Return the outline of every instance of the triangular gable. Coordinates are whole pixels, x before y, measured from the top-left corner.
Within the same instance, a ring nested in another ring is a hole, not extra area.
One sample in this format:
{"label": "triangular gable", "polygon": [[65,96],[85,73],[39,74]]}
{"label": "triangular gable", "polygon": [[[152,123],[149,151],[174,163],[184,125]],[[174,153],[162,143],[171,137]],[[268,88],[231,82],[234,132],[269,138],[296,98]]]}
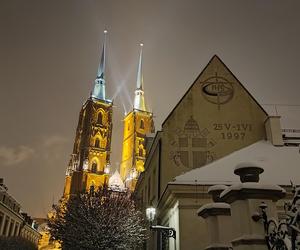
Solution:
{"label": "triangular gable", "polygon": [[265,111],[219,58],[216,54],[210,61],[191,86],[163,123],[162,128],[163,133],[162,140],[163,149],[162,156],[162,184],[165,185],[176,176],[192,169],[200,167],[231,153],[265,138],[266,137],[264,123],[268,115]]}
{"label": "triangular gable", "polygon": [[173,112],[185,97],[190,90],[199,79],[201,76],[206,70],[209,65],[212,64],[212,61],[216,60],[220,62],[226,69],[244,89],[252,98],[265,114],[268,115],[268,114],[265,110],[257,101],[251,94],[238,79],[225,64],[217,55],[214,55],[210,60],[203,70],[201,72],[196,78],[195,80],[182,97],[163,122],[162,125],[163,126],[164,124],[172,114]]}

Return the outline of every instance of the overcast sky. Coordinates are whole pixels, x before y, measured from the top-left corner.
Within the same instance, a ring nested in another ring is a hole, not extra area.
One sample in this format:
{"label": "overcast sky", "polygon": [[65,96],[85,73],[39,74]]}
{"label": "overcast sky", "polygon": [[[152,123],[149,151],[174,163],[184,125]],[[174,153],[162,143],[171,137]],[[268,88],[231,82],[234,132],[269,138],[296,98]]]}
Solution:
{"label": "overcast sky", "polygon": [[103,30],[108,28],[107,61],[107,88],[108,96],[114,99],[112,158],[112,165],[117,166],[121,156],[122,120],[124,112],[131,110],[134,91],[140,41],[144,43],[144,73],[145,93],[147,104],[154,111],[156,128],[159,129],[162,122],[214,54],[218,55],[244,85],[261,104],[299,104],[299,89],[300,1],[250,1],[180,0],[148,1],[110,0],[104,1],[74,0],[70,1],[54,0],[43,1],[39,0],[1,0],[0,6],[0,176],[4,177],[10,193],[21,203],[24,210],[35,216],[44,216],[49,209],[53,199],[57,201],[62,195],[66,168],[72,148],[81,104],[88,98],[97,71],[103,39]]}

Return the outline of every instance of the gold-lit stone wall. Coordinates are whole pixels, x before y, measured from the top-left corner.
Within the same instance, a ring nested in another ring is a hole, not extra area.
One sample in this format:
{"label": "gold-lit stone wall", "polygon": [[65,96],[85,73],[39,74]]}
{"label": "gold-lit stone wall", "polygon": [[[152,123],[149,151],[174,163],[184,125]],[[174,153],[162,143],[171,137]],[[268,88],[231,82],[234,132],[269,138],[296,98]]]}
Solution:
{"label": "gold-lit stone wall", "polygon": [[94,173],[88,173],[86,172],[84,176],[85,176],[85,180],[84,178],[85,184],[85,188],[88,189],[89,189],[90,186],[98,187],[102,186],[107,183],[108,179],[108,175],[101,175]]}
{"label": "gold-lit stone wall", "polygon": [[206,67],[167,118],[162,126],[163,133],[162,140],[162,183],[161,191],[175,177],[194,168],[198,168],[251,144],[255,142],[266,138],[264,123],[267,117],[267,114],[244,87],[216,55],[215,55]]}
{"label": "gold-lit stone wall", "polygon": [[123,141],[122,155],[122,159],[120,169],[120,174],[122,179],[125,180],[129,172],[132,167],[133,163],[134,135],[135,131],[134,124],[134,112],[130,112],[124,119]]}
{"label": "gold-lit stone wall", "polygon": [[71,186],[71,177],[70,175],[66,175],[65,180],[64,191],[64,195],[62,196],[66,197],[70,194]]}
{"label": "gold-lit stone wall", "polygon": [[81,191],[88,190],[92,184],[96,188],[107,182],[108,176],[104,172],[105,168],[110,162],[112,128],[112,103],[108,101],[97,100],[89,98],[83,106],[80,113],[73,150],[70,161],[66,178],[64,196],[77,193]]}
{"label": "gold-lit stone wall", "polygon": [[[151,133],[154,129],[152,113],[138,110],[134,110],[127,115],[124,119],[123,145],[122,156],[122,160],[120,169],[121,179],[126,180],[134,169],[137,171],[137,175],[144,171],[144,164],[146,155],[145,144],[145,139],[147,134]],[[131,190],[133,190],[135,185],[136,180],[132,180],[131,183],[127,183],[127,187],[129,185]]]}

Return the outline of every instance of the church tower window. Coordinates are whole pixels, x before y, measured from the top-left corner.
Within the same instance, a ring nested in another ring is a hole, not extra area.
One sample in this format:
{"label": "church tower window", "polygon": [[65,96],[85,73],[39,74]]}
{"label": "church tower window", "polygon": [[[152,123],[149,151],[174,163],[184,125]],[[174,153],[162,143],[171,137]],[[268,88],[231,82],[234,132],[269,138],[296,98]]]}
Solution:
{"label": "church tower window", "polygon": [[98,148],[100,147],[100,142],[99,138],[96,138],[95,143],[95,147]]}
{"label": "church tower window", "polygon": [[97,163],[94,161],[92,164],[91,171],[94,173],[98,172],[97,171]]}
{"label": "church tower window", "polygon": [[94,193],[95,189],[95,185],[94,180],[91,184],[90,188],[90,192],[93,193]]}
{"label": "church tower window", "polygon": [[103,116],[102,112],[100,112],[98,113],[97,122],[98,124],[102,124],[103,120]]}
{"label": "church tower window", "polygon": [[144,122],[143,118],[140,122],[140,128],[143,129],[145,128]]}
{"label": "church tower window", "polygon": [[142,157],[144,156],[144,147],[141,141],[139,141],[138,154],[141,158]]}
{"label": "church tower window", "polygon": [[141,147],[139,147],[139,156],[142,157],[143,157],[143,148]]}

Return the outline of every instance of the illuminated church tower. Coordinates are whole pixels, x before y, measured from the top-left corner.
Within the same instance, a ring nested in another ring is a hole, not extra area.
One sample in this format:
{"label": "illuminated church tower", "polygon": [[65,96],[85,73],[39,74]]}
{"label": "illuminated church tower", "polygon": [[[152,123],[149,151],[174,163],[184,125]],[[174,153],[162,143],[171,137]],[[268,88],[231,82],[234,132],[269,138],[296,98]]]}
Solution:
{"label": "illuminated church tower", "polygon": [[144,171],[144,165],[146,154],[145,146],[146,142],[146,135],[154,131],[153,119],[153,115],[147,108],[145,103],[144,92],[142,69],[142,50],[143,44],[141,44],[137,77],[137,84],[135,94],[133,110],[125,116],[124,121],[123,144],[122,156],[122,160],[120,168],[120,173],[122,179],[130,190],[134,190],[135,185],[138,177],[140,173]]}
{"label": "illuminated church tower", "polygon": [[96,188],[108,182],[108,176],[110,161],[112,127],[112,101],[106,98],[105,89],[105,62],[106,40],[106,31],[104,31],[105,40],[103,46],[101,59],[93,89],[90,96],[81,108],[72,155],[66,172],[66,176],[64,192],[64,197],[67,197],[71,194],[75,194],[82,191],[87,190],[92,186]]}

